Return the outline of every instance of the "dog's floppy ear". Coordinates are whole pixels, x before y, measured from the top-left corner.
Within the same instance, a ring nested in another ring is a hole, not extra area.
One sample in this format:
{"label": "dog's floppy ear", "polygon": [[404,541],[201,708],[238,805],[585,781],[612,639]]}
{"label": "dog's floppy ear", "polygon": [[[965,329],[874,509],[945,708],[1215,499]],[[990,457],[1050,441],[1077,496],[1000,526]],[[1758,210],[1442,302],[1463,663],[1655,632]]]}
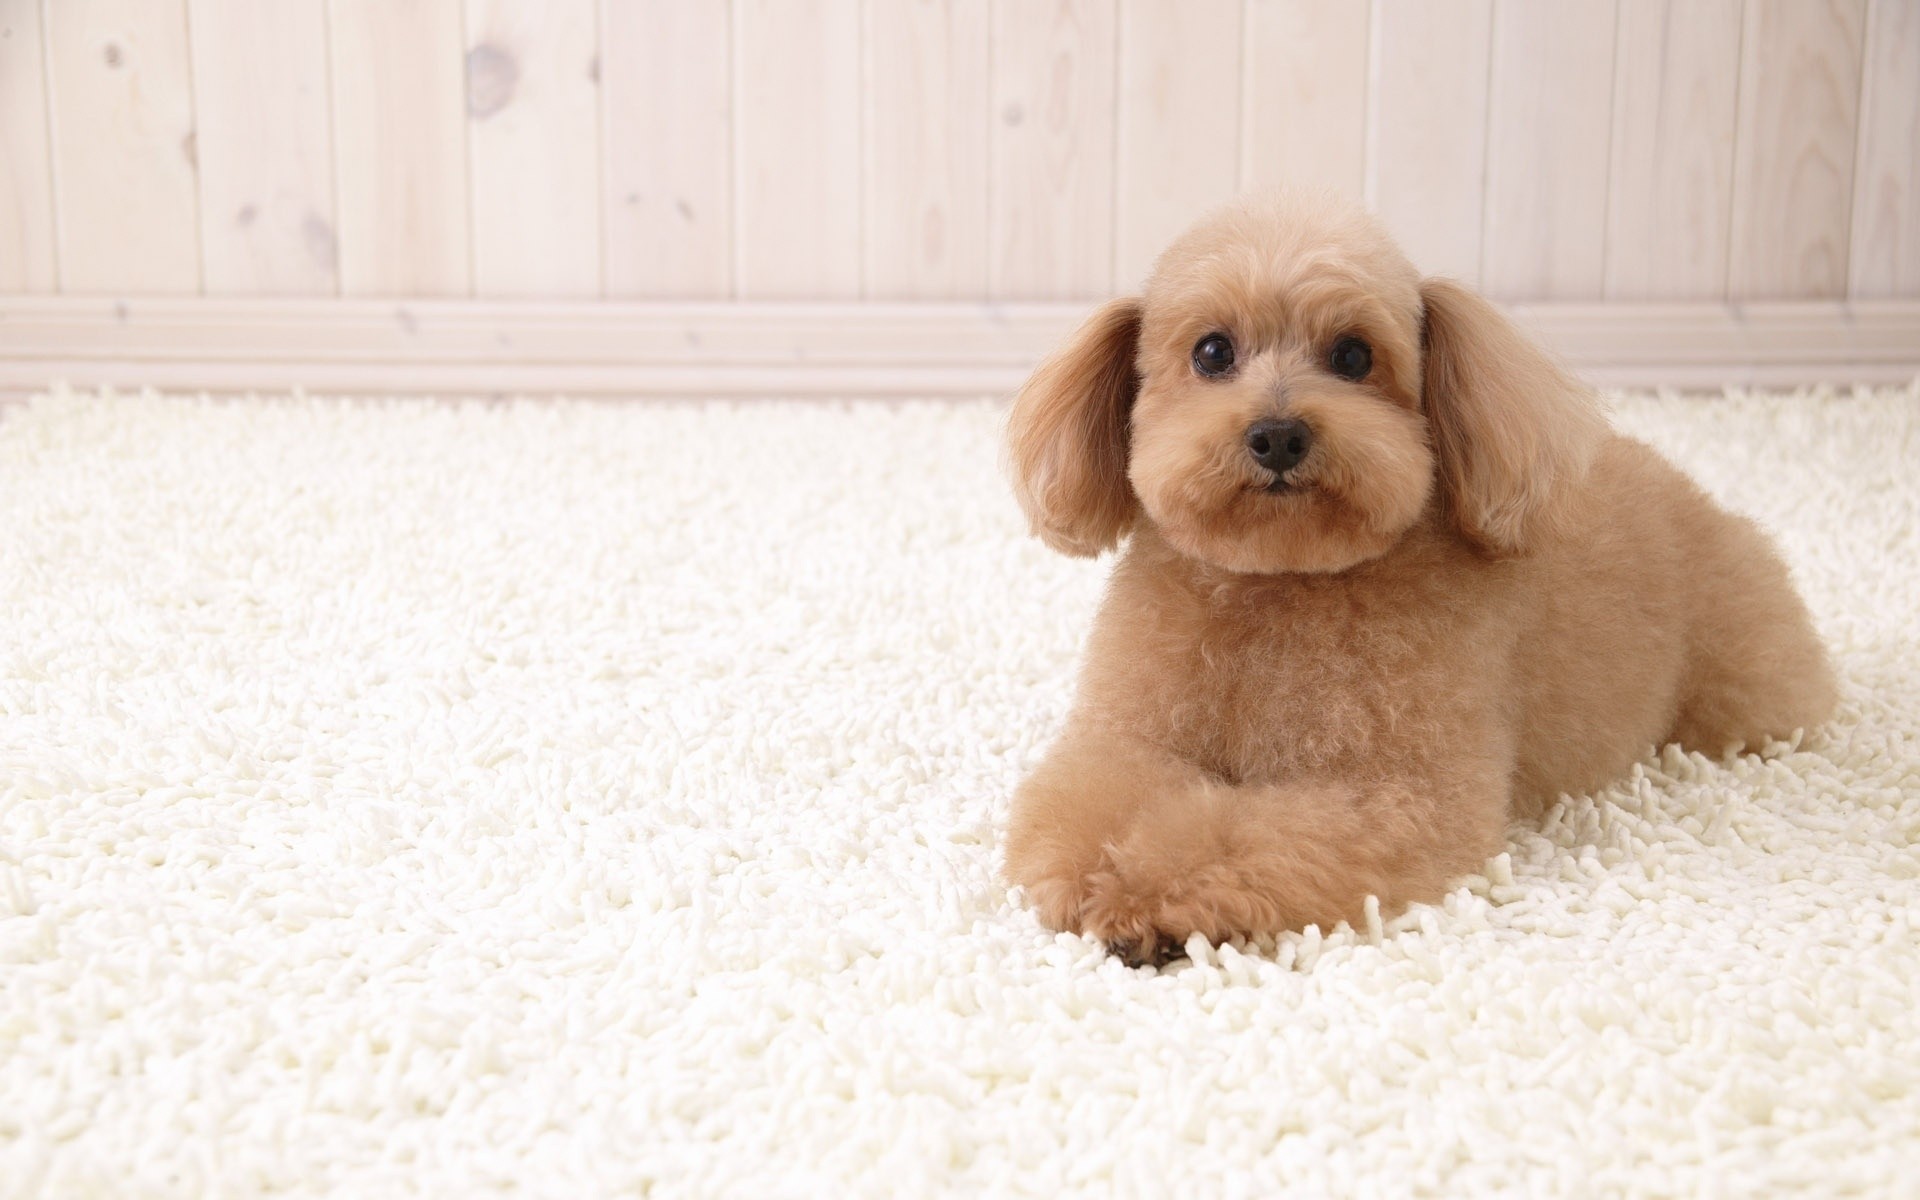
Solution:
{"label": "dog's floppy ear", "polygon": [[1015,492],[1036,533],[1052,548],[1071,555],[1092,556],[1114,547],[1135,520],[1139,506],[1127,478],[1130,412],[1139,385],[1134,364],[1142,310],[1138,299],[1124,298],[1105,303],[1085,322],[1064,347],[1043,363],[1016,396],[1008,422],[1009,465]]}
{"label": "dog's floppy ear", "polygon": [[1564,500],[1585,473],[1608,428],[1592,392],[1568,376],[1489,302],[1452,280],[1432,279],[1423,282],[1425,365],[1422,397],[1439,463],[1440,480],[1458,528],[1467,539],[1489,553],[1505,556],[1522,554],[1540,540],[1553,537],[1564,514]]}

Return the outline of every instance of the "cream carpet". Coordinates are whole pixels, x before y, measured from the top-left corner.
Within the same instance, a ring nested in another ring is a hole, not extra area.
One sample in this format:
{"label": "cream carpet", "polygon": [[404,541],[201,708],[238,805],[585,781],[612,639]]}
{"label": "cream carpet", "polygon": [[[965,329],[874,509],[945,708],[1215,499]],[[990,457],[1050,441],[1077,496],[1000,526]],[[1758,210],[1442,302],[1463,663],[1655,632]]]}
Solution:
{"label": "cream carpet", "polygon": [[1127,970],[1084,940],[1048,935],[992,876],[1009,789],[1056,728],[1105,566],[1058,559],[1025,537],[997,468],[998,408],[986,404],[446,405],[283,398],[241,403],[60,394],[0,414],[0,1194],[25,1196],[930,1195],[1911,1195],[1920,1160],[1920,391],[1619,402],[1616,418],[1778,531],[1847,680],[1838,725],[1772,757],[1717,763],[1666,752],[1601,796],[1568,800],[1446,900],[1389,924],[1224,947],[1160,972]]}

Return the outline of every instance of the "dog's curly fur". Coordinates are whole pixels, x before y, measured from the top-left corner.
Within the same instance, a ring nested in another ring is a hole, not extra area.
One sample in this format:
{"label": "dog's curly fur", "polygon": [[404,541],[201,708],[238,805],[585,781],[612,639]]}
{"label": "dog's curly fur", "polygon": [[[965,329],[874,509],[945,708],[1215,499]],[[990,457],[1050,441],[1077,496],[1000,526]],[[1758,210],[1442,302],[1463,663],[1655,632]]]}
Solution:
{"label": "dog's curly fur", "polygon": [[[1479,297],[1451,281],[1422,278],[1369,216],[1324,198],[1282,194],[1235,205],[1205,220],[1166,250],[1141,296],[1110,301],[1021,390],[1008,421],[1011,476],[1037,534],[1061,552],[1090,556],[1126,543],[1092,634],[1068,726],[1015,797],[1005,867],[1050,927],[1096,935],[1130,961],[1161,961],[1197,932],[1212,940],[1360,917],[1371,893],[1389,910],[1434,897],[1500,847],[1507,815],[1601,786],[1667,740],[1713,754],[1758,747],[1824,721],[1836,700],[1828,659],[1783,565],[1755,524],[1721,509],[1647,446],[1611,432],[1596,400]],[[1313,436],[1306,458],[1279,477],[1253,460],[1246,433],[1256,419],[1304,420]],[[1330,347],[1354,335],[1371,344],[1371,371],[1355,383],[1329,368]],[[1216,332],[1231,338],[1237,356],[1229,373],[1205,377],[1192,364],[1196,342]]]}

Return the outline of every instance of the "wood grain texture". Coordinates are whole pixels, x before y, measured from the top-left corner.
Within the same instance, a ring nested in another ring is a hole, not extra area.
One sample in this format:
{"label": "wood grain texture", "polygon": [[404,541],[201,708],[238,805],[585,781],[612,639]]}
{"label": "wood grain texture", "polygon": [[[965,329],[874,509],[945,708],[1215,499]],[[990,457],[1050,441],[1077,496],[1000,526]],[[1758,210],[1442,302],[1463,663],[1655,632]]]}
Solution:
{"label": "wood grain texture", "polygon": [[1100,298],[1136,285],[1156,254],[1201,211],[1235,191],[1289,184],[1325,187],[1367,199],[1419,265],[1508,298],[1690,300],[1920,297],[1920,0],[551,0],[0,0],[0,292],[701,299],[1046,300]]}
{"label": "wood grain texture", "polygon": [[1742,13],[1742,0],[1620,0],[1608,193],[1607,259],[1603,289],[1605,296],[1629,299],[1699,299],[1723,297],[1726,288]]}
{"label": "wood grain texture", "polygon": [[1748,0],[1744,30],[1730,251],[1729,296],[1738,299],[1844,296],[1850,247],[1851,196],[1866,0],[1796,0],[1792,3]]}
{"label": "wood grain texture", "polygon": [[1920,296],[1920,0],[1872,0],[1869,16],[1858,152],[1853,183],[1849,291],[1855,297]]}
{"label": "wood grain texture", "polygon": [[[1239,174],[1243,7],[1241,0],[1121,0],[1120,14],[1115,217],[1116,225],[1115,286],[1121,290],[1138,289],[1165,246],[1199,216],[1236,195]],[[1185,53],[1168,53],[1173,46],[1188,47]]]}
{"label": "wood grain texture", "polygon": [[[455,300],[372,301],[239,298],[0,296],[0,397],[42,388],[54,377],[76,384],[228,391],[310,389],[356,393],[545,394],[685,397],[693,395],[935,395],[1005,395],[1087,315],[1086,303],[658,303]],[[1906,382],[1920,372],[1920,300],[1800,303],[1548,302],[1512,307],[1512,316],[1578,372],[1601,385],[1702,387]]]}
{"label": "wood grain texture", "polygon": [[49,88],[61,287],[67,292],[197,292],[200,288],[196,154],[185,7],[182,0],[87,0],[46,6]]}
{"label": "wood grain texture", "polygon": [[471,173],[474,291],[485,296],[591,297],[601,294],[599,83],[600,71],[596,0],[547,0],[536,6],[513,0],[466,0],[466,107]]}
{"label": "wood grain texture", "polygon": [[465,97],[461,0],[329,0],[331,84],[342,293],[349,295],[465,295],[472,289]]}
{"label": "wood grain texture", "polygon": [[990,88],[990,8],[977,0],[866,0],[866,167],[865,291],[868,297],[937,299],[983,295],[987,284],[987,179]]}
{"label": "wood grain texture", "polygon": [[1329,188],[1358,201],[1365,192],[1367,115],[1369,100],[1369,43],[1370,5],[1367,0],[1246,0],[1240,183],[1244,189],[1288,185]]}
{"label": "wood grain texture", "polygon": [[1603,287],[1609,162],[1606,151],[1611,125],[1616,8],[1612,0],[1591,0],[1577,5],[1541,4],[1526,0],[1496,0],[1492,21],[1486,189],[1483,220],[1481,286],[1490,295],[1505,299],[1553,299],[1592,296]]}
{"label": "wood grain texture", "polygon": [[338,288],[325,0],[288,0],[268,6],[255,0],[188,0],[200,176],[199,220],[204,286],[208,294],[332,295]]}
{"label": "wood grain texture", "polygon": [[861,29],[859,0],[736,0],[734,11],[735,210],[734,215],[736,294],[743,298],[854,297],[861,290]]}
{"label": "wood grain texture", "polygon": [[730,11],[726,4],[659,0],[603,0],[600,14],[605,294],[612,297],[726,298],[732,291],[731,238],[732,145]]}
{"label": "wood grain texture", "polygon": [[56,243],[40,0],[0,0],[0,162],[6,165],[0,172],[0,292],[50,292],[58,290]]}
{"label": "wood grain texture", "polygon": [[1114,0],[993,0],[992,192],[989,294],[995,298],[1054,299],[1105,296],[1113,288],[1115,95],[1117,15]]}
{"label": "wood grain texture", "polygon": [[1368,116],[1368,200],[1417,266],[1427,273],[1448,275],[1471,285],[1480,282],[1492,0],[1447,0],[1402,4],[1377,0],[1373,10],[1374,36],[1373,93]]}

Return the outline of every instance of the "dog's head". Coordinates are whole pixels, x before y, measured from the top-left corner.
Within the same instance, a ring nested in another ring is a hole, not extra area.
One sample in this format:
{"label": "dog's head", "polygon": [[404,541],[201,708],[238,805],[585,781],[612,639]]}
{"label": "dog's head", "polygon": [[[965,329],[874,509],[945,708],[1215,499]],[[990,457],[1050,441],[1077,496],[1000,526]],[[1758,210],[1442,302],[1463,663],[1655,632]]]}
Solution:
{"label": "dog's head", "polygon": [[1489,554],[1516,555],[1554,531],[1564,491],[1582,474],[1606,427],[1589,392],[1571,381],[1487,302],[1448,280],[1423,280],[1371,217],[1318,197],[1283,195],[1237,204],[1203,221],[1164,252],[1141,296],[1109,301],[1025,385],[1012,408],[1008,441],[1016,491],[1038,534],[1063,552],[1087,556],[1111,548],[1143,518],[1179,551],[1230,570],[1259,573],[1341,570],[1384,553],[1417,521],[1438,492],[1460,534]]}

